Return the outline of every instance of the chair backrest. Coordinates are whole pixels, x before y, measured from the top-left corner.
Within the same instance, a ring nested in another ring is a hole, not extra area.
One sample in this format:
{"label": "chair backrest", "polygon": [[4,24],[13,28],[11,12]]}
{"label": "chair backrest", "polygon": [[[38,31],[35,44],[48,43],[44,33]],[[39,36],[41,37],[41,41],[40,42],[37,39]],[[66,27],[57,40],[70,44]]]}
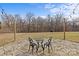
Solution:
{"label": "chair backrest", "polygon": [[48,40],[48,42],[51,42],[52,41],[52,37],[51,36]]}
{"label": "chair backrest", "polygon": [[44,40],[41,40],[41,44],[43,44]]}
{"label": "chair backrest", "polygon": [[28,39],[30,43],[33,43],[33,40],[29,37]]}

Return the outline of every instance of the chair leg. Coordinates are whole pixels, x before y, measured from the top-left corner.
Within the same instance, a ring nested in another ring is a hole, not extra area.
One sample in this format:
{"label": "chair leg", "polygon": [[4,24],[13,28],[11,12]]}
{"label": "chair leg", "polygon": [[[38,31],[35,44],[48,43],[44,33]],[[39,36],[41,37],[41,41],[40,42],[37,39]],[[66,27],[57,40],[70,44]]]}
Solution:
{"label": "chair leg", "polygon": [[38,56],[38,48],[36,48],[36,52]]}
{"label": "chair leg", "polygon": [[50,47],[48,45],[48,53],[50,53]]}
{"label": "chair leg", "polygon": [[36,48],[36,54],[38,52],[38,48]]}
{"label": "chair leg", "polygon": [[43,47],[43,55],[44,53],[45,47],[44,49]]}
{"label": "chair leg", "polygon": [[32,55],[33,53],[34,47],[32,47]]}
{"label": "chair leg", "polygon": [[50,44],[51,50],[54,50],[52,48],[52,44],[51,46]]}
{"label": "chair leg", "polygon": [[29,46],[28,53],[30,50],[30,44]]}

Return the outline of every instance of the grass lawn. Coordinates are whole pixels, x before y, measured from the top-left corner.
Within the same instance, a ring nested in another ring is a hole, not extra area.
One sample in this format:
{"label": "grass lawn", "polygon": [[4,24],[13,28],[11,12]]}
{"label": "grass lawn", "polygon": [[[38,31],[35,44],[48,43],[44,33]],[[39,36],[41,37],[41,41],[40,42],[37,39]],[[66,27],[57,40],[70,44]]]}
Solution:
{"label": "grass lawn", "polygon": [[[39,33],[17,33],[16,36],[17,41],[23,39],[27,39],[28,37],[32,37],[33,39],[40,38],[46,38],[53,37],[55,39],[63,39],[63,35],[64,37],[63,32],[41,32]],[[13,40],[14,34],[12,33],[1,33],[0,36],[0,46],[4,44],[4,42],[7,43],[13,41],[14,39]],[[79,42],[79,32],[66,32],[66,40],[71,40],[72,41]]]}

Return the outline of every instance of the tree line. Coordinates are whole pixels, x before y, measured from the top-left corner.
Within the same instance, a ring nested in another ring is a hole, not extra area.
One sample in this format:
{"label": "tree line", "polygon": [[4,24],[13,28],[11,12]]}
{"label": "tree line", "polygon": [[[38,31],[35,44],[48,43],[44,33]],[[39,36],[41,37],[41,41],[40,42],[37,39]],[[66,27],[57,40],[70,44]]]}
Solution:
{"label": "tree line", "polygon": [[20,33],[21,32],[63,32],[63,27],[64,29],[63,25],[64,27],[64,17],[65,19],[65,31],[68,31],[66,32],[71,31],[79,31],[79,25],[78,20],[79,18],[71,19],[73,20],[68,20],[68,18],[63,16],[63,14],[59,13],[61,14],[52,15],[54,16],[48,15],[44,18],[40,16],[34,17],[36,16],[32,13],[27,13],[24,18],[19,15],[20,14],[15,15],[7,14],[2,14],[1,17],[2,21],[0,22],[0,26],[1,32],[13,32],[14,30],[14,21],[16,21],[16,32]]}

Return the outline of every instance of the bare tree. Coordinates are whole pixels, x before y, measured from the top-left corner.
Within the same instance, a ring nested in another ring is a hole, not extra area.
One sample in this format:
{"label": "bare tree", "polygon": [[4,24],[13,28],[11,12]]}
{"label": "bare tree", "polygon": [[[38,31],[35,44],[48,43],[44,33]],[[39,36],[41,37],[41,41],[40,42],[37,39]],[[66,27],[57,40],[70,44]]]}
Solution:
{"label": "bare tree", "polygon": [[27,13],[26,15],[26,19],[28,23],[27,27],[28,25],[28,32],[30,32],[30,26],[31,20],[34,15],[31,13]]}

